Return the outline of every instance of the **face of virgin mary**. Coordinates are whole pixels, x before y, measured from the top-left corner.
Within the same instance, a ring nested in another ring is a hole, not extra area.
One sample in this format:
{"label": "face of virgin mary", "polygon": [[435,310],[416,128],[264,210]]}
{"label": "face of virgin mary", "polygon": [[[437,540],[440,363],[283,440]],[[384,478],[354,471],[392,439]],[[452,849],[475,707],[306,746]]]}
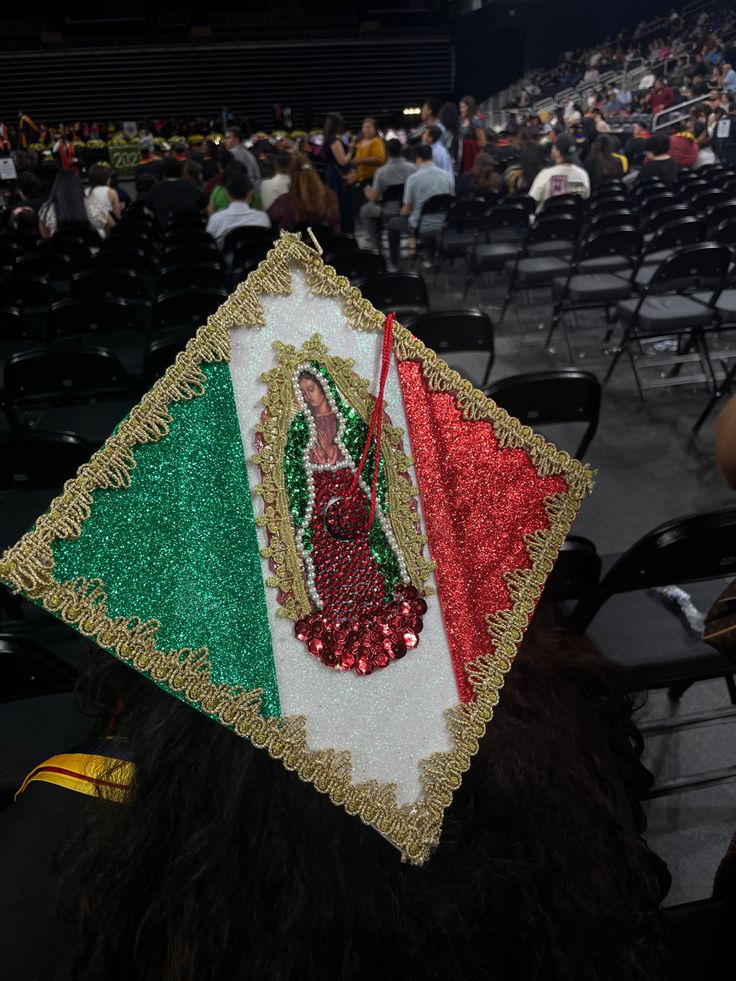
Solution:
{"label": "face of virgin mary", "polygon": [[304,375],[299,380],[299,386],[306,403],[313,415],[321,415],[328,414],[331,410],[323,389],[319,382],[313,377],[309,375]]}

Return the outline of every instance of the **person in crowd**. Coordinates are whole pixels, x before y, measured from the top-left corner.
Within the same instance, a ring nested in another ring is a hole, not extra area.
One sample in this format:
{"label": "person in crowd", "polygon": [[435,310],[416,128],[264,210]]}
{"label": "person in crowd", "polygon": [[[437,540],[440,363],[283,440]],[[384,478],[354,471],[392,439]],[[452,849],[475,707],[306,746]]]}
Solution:
{"label": "person in crowd", "polygon": [[260,191],[262,208],[266,212],[277,199],[290,190],[290,177],[292,158],[289,152],[281,150],[273,157],[274,169],[274,175],[261,181]]}
{"label": "person in crowd", "polygon": [[439,116],[442,105],[440,100],[430,97],[424,100],[420,108],[420,125],[410,132],[409,137],[410,142],[412,142],[420,140],[426,128],[432,125],[439,125],[444,137],[445,127]]}
{"label": "person in crowd", "polygon": [[[712,135],[711,144],[716,141],[720,142],[721,154],[724,163],[728,166],[732,166],[736,165],[736,98],[729,105],[727,117],[717,125],[709,126],[708,130]],[[719,131],[725,135],[719,136]]]}
{"label": "person in crowd", "polygon": [[730,96],[736,94],[736,72],[730,63],[723,64],[722,85],[725,92]]}
{"label": "person in crowd", "polygon": [[646,72],[641,76],[638,88],[640,93],[648,93],[654,86],[656,78],[650,66],[648,66]]}
{"label": "person in crowd", "polygon": [[700,148],[694,130],[694,120],[690,116],[681,128],[674,127],[670,140],[670,155],[676,162],[679,168],[694,168],[698,159]]}
{"label": "person in crowd", "polygon": [[670,186],[675,183],[679,170],[678,164],[670,155],[670,138],[666,135],[655,134],[648,139],[645,144],[644,162],[638,176],[639,180],[655,176],[660,178],[665,185]]}
{"label": "person in crowd", "polygon": [[695,169],[716,163],[717,159],[713,145],[714,139],[705,123],[701,121],[694,120],[693,125],[693,131],[697,145],[699,150],[695,165]]}
{"label": "person in crowd", "polygon": [[257,161],[254,155],[243,144],[243,139],[242,130],[237,127],[229,127],[224,136],[224,146],[232,155],[235,160],[243,164],[246,168],[251,183],[254,183],[260,179],[260,173]]}
{"label": "person in crowd", "polygon": [[[446,812],[442,836],[434,854],[421,869],[401,861],[394,847],[253,745],[165,692],[104,652],[92,651],[83,682],[85,711],[92,717],[100,740],[91,751],[131,762],[132,782],[123,802],[35,781],[0,816],[0,909],[3,919],[0,953],[7,978],[89,981],[127,977],[136,981],[246,981],[255,977],[283,981],[357,981],[370,978],[457,979],[648,981],[658,976],[666,954],[658,908],[670,881],[665,865],[645,846],[639,797],[652,781],[639,759],[642,744],[618,673],[584,642],[560,632],[529,636],[504,683],[502,698],[472,765]],[[130,781],[111,759],[109,780]]]}
{"label": "person in crowd", "polygon": [[17,175],[16,188],[16,199],[11,203],[10,214],[10,227],[25,238],[32,239],[38,236],[38,215],[44,199],[39,178],[34,173],[27,171],[22,171]]}
{"label": "person in crowd", "polygon": [[205,183],[210,181],[218,172],[218,145],[212,140],[207,140],[205,144],[202,161],[203,173],[203,179]]}
{"label": "person in crowd", "polygon": [[512,162],[504,171],[503,180],[509,194],[528,192],[538,174],[546,165],[544,150],[536,140],[529,140],[522,145],[518,159]]}
{"label": "person in crowd", "polygon": [[454,102],[446,102],[441,106],[438,117],[437,124],[443,132],[442,140],[443,144],[450,154],[451,158],[456,162],[459,154],[460,122],[459,110],[457,106]]}
{"label": "person in crowd", "polygon": [[587,199],[590,195],[590,180],[587,172],[579,163],[577,142],[567,134],[561,134],[551,149],[552,165],[540,171],[529,190],[529,194],[537,203],[540,208],[548,198],[563,194],[575,193]]}
{"label": "person in crowd", "polygon": [[[454,178],[445,171],[436,166],[433,160],[432,148],[423,142],[415,149],[415,162],[418,170],[406,180],[403,201],[399,215],[388,222],[388,231],[391,269],[396,270],[399,264],[401,235],[409,233],[415,234],[419,228],[421,214],[426,201],[435,196],[454,193]],[[432,237],[439,231],[443,222],[443,215],[430,215],[422,225],[421,232],[423,237]]]}
{"label": "person in crowd", "polygon": [[196,186],[201,190],[203,186],[203,169],[201,163],[192,158],[188,158],[184,163],[182,169],[182,179],[191,183]]}
{"label": "person in crowd", "polygon": [[211,214],[228,206],[229,200],[224,188],[224,173],[230,163],[235,161],[233,154],[222,147],[218,153],[218,173],[206,183],[203,189],[203,194],[208,203],[208,213]]}
{"label": "person in crowd", "polygon": [[634,122],[632,129],[632,135],[624,146],[623,153],[632,164],[639,165],[642,161],[644,156],[646,141],[650,138],[651,134],[645,126],[638,122]]}
{"label": "person in crowd", "polygon": [[386,150],[384,142],[378,135],[375,118],[367,117],[363,120],[360,138],[356,144],[353,161],[355,168],[357,184],[362,188],[370,184],[378,168],[386,162]]}
{"label": "person in crowd", "polygon": [[163,180],[152,189],[147,201],[147,209],[153,213],[161,227],[165,226],[166,222],[171,215],[182,213],[198,213],[201,208],[202,193],[199,188],[190,182],[182,179],[182,162],[170,157],[163,162]]}
{"label": "person in crowd", "polygon": [[432,157],[436,166],[445,171],[452,176],[454,176],[453,162],[448,151],[444,146],[442,142],[442,132],[438,125],[433,125],[426,128],[422,136],[422,142],[428,144],[432,150]]}
{"label": "person in crowd", "polygon": [[354,151],[354,144],[350,139],[344,144],[345,126],[343,118],[339,113],[329,113],[325,119],[324,130],[323,156],[325,169],[325,183],[335,194],[339,202],[341,231],[346,234],[352,234],[354,226],[351,186],[355,178],[355,172],[352,166]]}
{"label": "person in crowd", "polygon": [[110,187],[111,171],[109,167],[105,167],[99,164],[94,164],[88,171],[89,186],[86,192],[87,196],[96,198],[102,210],[111,215],[114,222],[119,221],[122,215],[122,206],[117,191]]}
{"label": "person in crowd", "polygon": [[478,143],[481,147],[486,145],[487,139],[485,126],[477,113],[477,108],[475,100],[472,96],[464,96],[459,103],[460,124],[459,137],[461,143],[466,140],[472,140]]}
{"label": "person in crowd", "polygon": [[672,89],[661,79],[657,79],[651,91],[643,101],[648,104],[653,115],[672,107],[676,102],[675,94]]}
{"label": "person in crowd", "polygon": [[456,188],[457,197],[477,197],[489,192],[497,193],[500,197],[503,187],[503,177],[497,172],[494,160],[488,152],[479,153],[472,168],[458,178]]}
{"label": "person in crowd", "polygon": [[595,188],[600,184],[612,179],[621,179],[624,175],[624,169],[620,158],[614,155],[614,141],[609,135],[601,134],[595,141],[584,161],[583,165],[589,176],[591,188]]}
{"label": "person in crowd", "polygon": [[114,220],[110,210],[104,207],[97,195],[85,195],[82,184],[78,176],[70,170],[61,170],[57,175],[48,198],[39,210],[39,232],[44,239],[52,237],[57,231],[92,226],[103,238],[112,226]]}
{"label": "person in crowd", "polygon": [[404,185],[409,176],[416,172],[416,165],[403,158],[401,142],[395,138],[388,140],[386,145],[388,161],[377,170],[370,187],[364,188],[365,204],[361,207],[360,216],[370,244],[371,248],[379,249],[381,224],[391,217],[395,217],[401,205],[396,204],[393,215],[386,206],[381,204],[385,191],[391,186]]}
{"label": "person in crowd", "polygon": [[275,200],[267,211],[274,228],[290,230],[297,226],[310,224],[316,226],[330,226],[335,233],[340,231],[340,212],[338,198],[334,191],[320,179],[305,153],[295,153],[290,162],[289,189]]}
{"label": "person in crowd", "polygon": [[132,203],[132,198],[124,186],[122,186],[118,172],[110,167],[109,174],[109,186],[118,196],[120,202],[121,212],[125,213],[126,209],[130,207]]}
{"label": "person in crowd", "polygon": [[134,178],[137,179],[143,172],[153,174],[156,180],[160,180],[162,176],[162,161],[160,157],[156,155],[154,149],[149,146],[142,146],[140,153],[140,160],[134,169]]}
{"label": "person in crowd", "polygon": [[229,198],[229,206],[209,216],[206,228],[207,232],[214,238],[219,248],[223,247],[227,234],[235,228],[247,226],[270,228],[271,222],[268,215],[251,207],[253,188],[244,165],[237,161],[229,164],[225,173],[224,186]]}

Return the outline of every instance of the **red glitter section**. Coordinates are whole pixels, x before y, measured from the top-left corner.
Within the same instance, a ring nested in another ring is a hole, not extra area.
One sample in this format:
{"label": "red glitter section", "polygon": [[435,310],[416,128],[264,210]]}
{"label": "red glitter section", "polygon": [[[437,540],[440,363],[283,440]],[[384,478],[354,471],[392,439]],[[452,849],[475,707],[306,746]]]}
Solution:
{"label": "red glitter section", "polygon": [[563,477],[540,477],[525,450],[500,449],[490,423],[464,420],[451,394],[428,391],[419,362],[404,361],[397,364],[431,556],[435,561],[439,598],[461,701],[468,702],[475,696],[465,671],[467,663],[492,648],[485,618],[512,606],[503,574],[531,566],[524,542],[525,535],[550,526],[542,503],[547,496],[568,490]]}

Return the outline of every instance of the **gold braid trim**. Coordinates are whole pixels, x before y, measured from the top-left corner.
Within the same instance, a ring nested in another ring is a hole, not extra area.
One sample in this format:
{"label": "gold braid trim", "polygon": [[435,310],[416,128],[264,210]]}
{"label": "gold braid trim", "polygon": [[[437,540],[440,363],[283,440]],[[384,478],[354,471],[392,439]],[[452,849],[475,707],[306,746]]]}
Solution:
{"label": "gold braid trim", "polygon": [[56,499],[37,525],[0,559],[0,578],[129,664],[280,761],[351,814],[378,830],[400,849],[403,858],[417,865],[426,861],[439,840],[443,815],[472,760],[499,699],[499,693],[543,584],[584,495],[590,490],[592,473],[512,419],[400,326],[395,332],[396,357],[417,359],[432,390],[454,394],[467,419],[490,421],[503,447],[525,448],[541,474],[561,473],[567,483],[567,492],[548,496],[545,503],[550,525],[526,537],[531,567],[506,575],[512,606],[488,617],[489,649],[467,668],[476,695],[473,702],[452,707],[445,714],[453,749],[431,755],[419,764],[424,798],[419,802],[398,807],[395,785],[370,781],[353,786],[350,753],[308,749],[306,720],[301,717],[264,719],[260,714],[262,692],[213,683],[207,650],[160,651],[155,647],[159,622],[109,616],[102,581],[82,579],[57,583],[54,577],[52,545],[55,540],[77,538],[92,506],[94,490],[128,487],[135,464],[133,446],[160,440],[169,432],[169,404],[203,395],[205,377],[198,366],[203,362],[230,360],[229,327],[264,322],[258,294],[291,292],[290,263],[302,265],[312,291],[340,298],[354,328],[381,331],[385,319],[296,236],[285,234],[263,263],[196,335],[167,372]]}
{"label": "gold braid trim", "polygon": [[[251,459],[261,469],[262,483],[253,489],[264,500],[264,513],[256,518],[257,524],[267,529],[271,537],[268,545],[261,550],[262,557],[272,559],[276,574],[266,580],[266,586],[280,588],[285,598],[277,614],[296,620],[310,612],[311,605],[304,581],[304,571],[297,549],[284,474],[284,458],[289,429],[296,408],[292,387],[292,375],[297,366],[313,360],[324,366],[334,380],[342,396],[367,425],[375,403],[369,392],[369,383],[355,374],[353,360],[331,355],[319,335],[315,333],[300,349],[277,341],[274,345],[278,365],[261,376],[269,391],[262,399],[266,412],[264,422],[257,425],[256,430],[261,436],[264,445]],[[435,565],[422,554],[428,538],[421,531],[417,512],[410,507],[416,493],[407,472],[414,462],[401,451],[402,430],[386,421],[382,430],[383,448],[382,455],[388,483],[388,518],[404,559],[411,582],[422,593],[428,593],[427,581]]]}

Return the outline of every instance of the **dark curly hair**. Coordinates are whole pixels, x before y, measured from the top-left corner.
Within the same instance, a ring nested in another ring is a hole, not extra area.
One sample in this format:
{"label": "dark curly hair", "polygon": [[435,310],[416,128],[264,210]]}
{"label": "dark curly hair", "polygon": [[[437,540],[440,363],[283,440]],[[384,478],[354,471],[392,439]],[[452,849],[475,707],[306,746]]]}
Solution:
{"label": "dark curly hair", "polygon": [[97,657],[88,690],[105,725],[115,716],[115,735],[127,741],[137,768],[128,805],[88,803],[84,825],[63,856],[60,898],[74,981],[129,979],[140,981],[291,981],[397,979],[412,981],[628,981],[658,977],[657,909],[662,895],[656,860],[641,840],[631,781],[647,786],[629,703],[612,682],[609,668],[580,641],[558,633],[528,642],[509,675],[500,703],[478,755],[446,814],[441,843],[424,868],[403,864],[393,846],[241,738],[160,690],[106,655]]}

